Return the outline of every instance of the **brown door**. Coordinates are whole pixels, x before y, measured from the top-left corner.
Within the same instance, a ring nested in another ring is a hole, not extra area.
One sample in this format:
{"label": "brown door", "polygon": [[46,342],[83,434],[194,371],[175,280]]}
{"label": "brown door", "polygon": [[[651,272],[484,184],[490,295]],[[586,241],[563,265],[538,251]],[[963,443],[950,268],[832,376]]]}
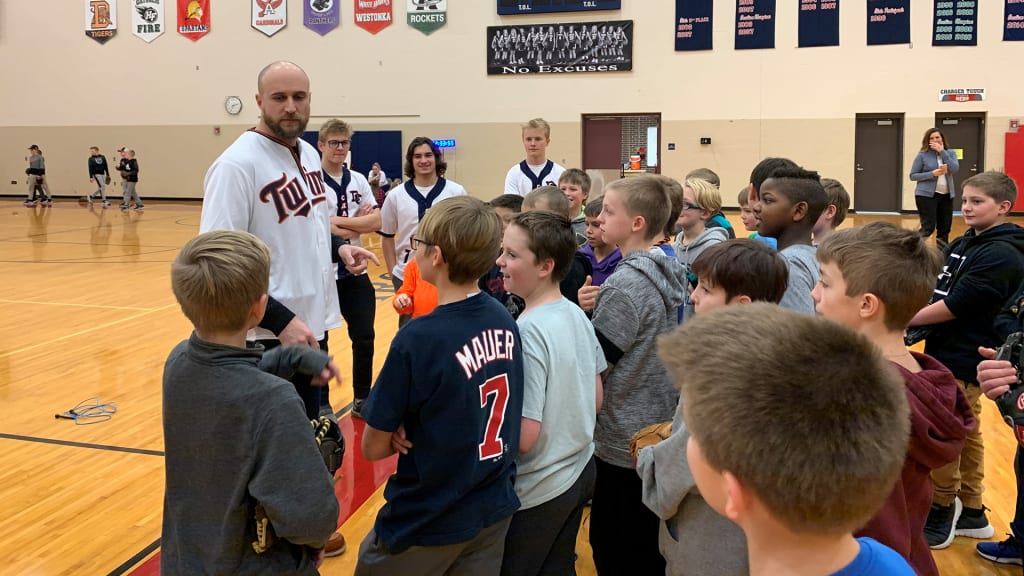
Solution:
{"label": "brown door", "polygon": [[903,114],[858,114],[856,120],[855,153],[854,208],[857,212],[887,212],[898,213],[901,208],[901,195],[904,177],[902,170]]}
{"label": "brown door", "polygon": [[622,139],[622,116],[583,116],[582,138],[583,142],[582,149],[583,169],[603,169],[620,171],[622,167],[621,151]]}
{"label": "brown door", "polygon": [[[984,171],[984,156],[985,112],[979,113],[937,113],[935,117],[935,125],[942,133],[945,139],[947,148],[957,151],[960,165],[959,171],[954,176],[955,184],[959,193],[962,182],[976,174]],[[959,202],[955,202],[955,207],[959,210]]]}

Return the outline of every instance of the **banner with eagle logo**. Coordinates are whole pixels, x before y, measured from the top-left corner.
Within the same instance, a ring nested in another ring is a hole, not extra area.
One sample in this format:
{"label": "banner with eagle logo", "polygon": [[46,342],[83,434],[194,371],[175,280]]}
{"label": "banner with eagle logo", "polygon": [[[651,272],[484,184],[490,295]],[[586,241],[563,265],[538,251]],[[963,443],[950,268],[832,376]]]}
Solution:
{"label": "banner with eagle logo", "polygon": [[447,0],[407,0],[407,19],[410,26],[428,35],[446,24],[447,18]]}
{"label": "banner with eagle logo", "polygon": [[338,26],[340,21],[340,0],[304,0],[304,25],[308,28],[323,36]]}
{"label": "banner with eagle logo", "polygon": [[164,17],[164,0],[132,0],[133,7],[132,16],[132,33],[144,41],[149,43],[164,33],[165,22]]}
{"label": "banner with eagle logo", "polygon": [[115,36],[117,31],[117,0],[85,0],[85,35],[103,44]]}
{"label": "banner with eagle logo", "polygon": [[355,6],[354,19],[356,25],[366,30],[372,34],[376,34],[392,23],[392,0],[355,0]]}
{"label": "banner with eagle logo", "polygon": [[287,25],[287,0],[252,0],[251,12],[252,16],[251,24],[253,28],[263,33],[267,36],[272,36]]}
{"label": "banner with eagle logo", "polygon": [[197,41],[208,33],[211,29],[210,0],[177,0],[177,29],[180,34],[193,41]]}

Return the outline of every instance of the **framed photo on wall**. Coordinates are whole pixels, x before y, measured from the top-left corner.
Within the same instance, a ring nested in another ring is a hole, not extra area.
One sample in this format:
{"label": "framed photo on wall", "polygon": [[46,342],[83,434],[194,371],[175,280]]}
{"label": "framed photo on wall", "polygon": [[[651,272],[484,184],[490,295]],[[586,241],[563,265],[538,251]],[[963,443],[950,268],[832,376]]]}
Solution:
{"label": "framed photo on wall", "polygon": [[516,26],[492,26],[487,28],[488,58],[488,75],[508,75],[627,71],[632,69],[633,20],[596,22],[545,24],[536,24]]}
{"label": "framed photo on wall", "polygon": [[497,0],[497,10],[499,15],[513,15],[543,13],[587,11],[600,10],[621,10],[621,0]]}

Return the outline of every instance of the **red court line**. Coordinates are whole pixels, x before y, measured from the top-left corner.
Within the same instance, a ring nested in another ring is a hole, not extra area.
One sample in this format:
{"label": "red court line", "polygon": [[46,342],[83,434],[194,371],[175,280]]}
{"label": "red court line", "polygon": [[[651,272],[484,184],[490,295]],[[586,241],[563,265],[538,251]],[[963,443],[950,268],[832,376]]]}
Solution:
{"label": "red court line", "polygon": [[[373,462],[366,461],[361,452],[361,439],[365,424],[363,420],[346,417],[338,421],[346,442],[346,452],[343,465],[335,477],[335,490],[340,509],[338,523],[339,527],[395,472],[397,465],[397,455],[381,461]],[[159,576],[160,554],[159,549],[156,553],[129,573],[132,576]]]}

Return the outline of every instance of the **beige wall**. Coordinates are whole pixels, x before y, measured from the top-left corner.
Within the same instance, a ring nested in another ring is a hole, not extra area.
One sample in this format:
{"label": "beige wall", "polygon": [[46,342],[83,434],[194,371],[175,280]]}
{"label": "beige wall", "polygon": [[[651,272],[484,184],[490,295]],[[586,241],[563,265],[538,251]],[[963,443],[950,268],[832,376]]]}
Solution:
{"label": "beige wall", "polygon": [[[866,47],[864,3],[841,2],[841,47],[796,49],[797,1],[778,2],[776,50],[733,51],[734,2],[715,2],[715,51],[677,54],[673,49],[674,3],[667,0],[624,0],[621,12],[498,18],[493,0],[450,1],[449,24],[428,37],[406,26],[403,1],[395,7],[395,23],[374,37],[352,24],[352,2],[342,2],[342,26],[324,38],[301,26],[302,0],[290,1],[288,27],[270,39],[250,28],[247,1],[214,1],[212,33],[195,43],[169,31],[149,45],[130,34],[130,0],[119,0],[119,35],[103,46],[83,36],[81,2],[60,10],[41,10],[34,1],[0,2],[0,73],[8,81],[0,96],[0,194],[21,193],[26,146],[35,142],[45,149],[51,184],[58,194],[79,194],[89,187],[84,173],[88,146],[97,144],[109,155],[122,144],[136,148],[143,169],[140,190],[151,197],[198,197],[207,165],[240,131],[256,122],[255,73],[274,59],[292,59],[306,68],[312,79],[314,116],[344,116],[358,129],[401,129],[406,141],[417,135],[457,138],[460,148],[448,153],[452,176],[481,198],[497,194],[507,168],[522,157],[517,123],[541,115],[554,123],[551,157],[570,166],[580,163],[581,113],[659,112],[663,113],[662,162],[665,173],[679,177],[698,165],[713,168],[722,175],[725,205],[735,205],[733,190],[744,184],[753,164],[765,155],[785,155],[853,187],[854,114],[898,111],[906,114],[904,168],[908,167],[936,111],[988,111],[986,166],[1003,166],[1003,135],[1009,118],[1024,115],[1024,80],[1010,69],[1024,57],[1024,43],[1001,42],[1002,4],[980,10],[979,46],[972,48],[931,48],[931,2],[913,2],[912,45]],[[486,25],[604,19],[635,19],[633,73],[489,78],[485,73],[485,29]],[[946,87],[982,87],[988,91],[986,102],[964,104],[939,103],[936,92]],[[227,95],[242,95],[246,107],[237,118],[225,114],[222,102]],[[910,180],[904,184],[904,208],[914,207]],[[711,147],[697,144],[701,135],[714,138]],[[168,25],[175,19],[169,2]]]}

